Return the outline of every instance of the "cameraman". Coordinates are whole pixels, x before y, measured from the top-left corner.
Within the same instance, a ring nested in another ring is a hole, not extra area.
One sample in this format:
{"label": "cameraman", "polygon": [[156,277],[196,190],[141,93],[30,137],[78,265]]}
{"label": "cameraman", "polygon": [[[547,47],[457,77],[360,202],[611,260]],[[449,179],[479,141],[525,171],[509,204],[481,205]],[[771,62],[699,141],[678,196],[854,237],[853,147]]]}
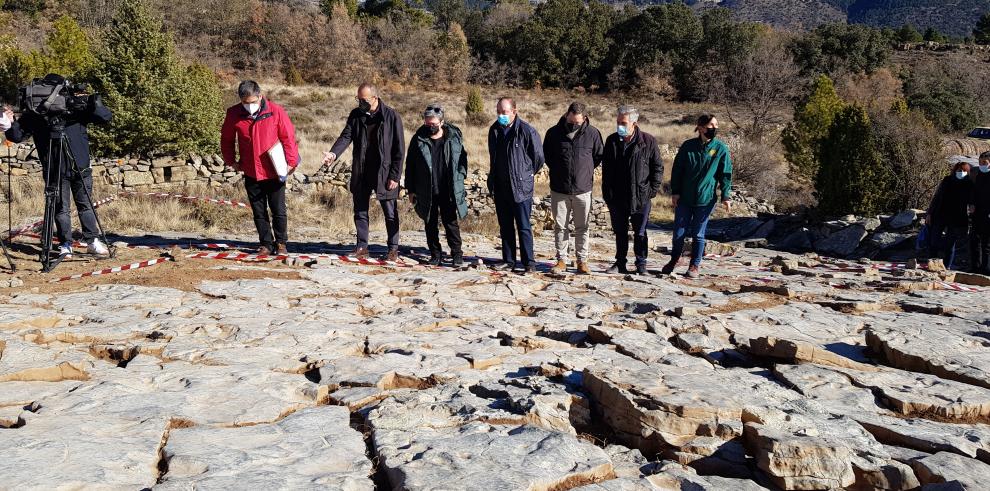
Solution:
{"label": "cameraman", "polygon": [[[88,144],[87,124],[104,124],[110,122],[112,116],[110,110],[103,105],[99,95],[74,94],[86,102],[84,106],[77,107],[64,116],[64,134],[67,139],[66,150],[76,162],[76,169],[72,168],[71,159],[66,155],[59,159],[57,155],[51,155],[50,145],[60,143],[51,139],[59,136],[48,119],[31,111],[26,111],[16,121],[11,110],[7,109],[4,116],[12,122],[10,128],[5,131],[5,137],[13,143],[18,143],[33,137],[44,172],[45,179],[58,175],[58,169],[50,169],[50,161],[61,162],[60,202],[56,208],[56,221],[57,235],[60,242],[60,254],[66,257],[72,257],[72,233],[70,212],[71,208],[70,197],[74,200],[82,227],[83,239],[89,254],[105,256],[109,254],[109,249],[98,237],[100,233],[95,213],[87,196],[91,196],[93,183]],[[46,84],[57,85],[65,83],[65,78],[55,74],[47,74],[42,81]],[[53,151],[58,152],[58,147]]]}

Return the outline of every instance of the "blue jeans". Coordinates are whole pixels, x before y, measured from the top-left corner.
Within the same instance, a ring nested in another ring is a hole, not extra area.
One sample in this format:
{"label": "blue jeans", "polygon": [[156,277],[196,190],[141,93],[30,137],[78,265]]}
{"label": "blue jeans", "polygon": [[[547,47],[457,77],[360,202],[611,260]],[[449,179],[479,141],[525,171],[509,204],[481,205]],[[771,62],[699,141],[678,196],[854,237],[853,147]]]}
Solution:
{"label": "blue jeans", "polygon": [[677,262],[683,253],[685,239],[689,236],[692,238],[691,265],[698,266],[702,262],[706,240],[705,235],[709,219],[715,204],[703,206],[691,206],[679,204],[675,210],[673,245],[671,256],[671,262]]}
{"label": "blue jeans", "polygon": [[522,266],[535,266],[535,261],[533,239],[531,224],[531,213],[533,201],[529,199],[519,203],[515,202],[510,192],[506,197],[503,192],[502,196],[495,194],[495,205],[499,226],[502,245],[502,251],[503,261],[508,264],[516,264],[515,258],[517,249],[516,232],[518,232],[518,240]]}

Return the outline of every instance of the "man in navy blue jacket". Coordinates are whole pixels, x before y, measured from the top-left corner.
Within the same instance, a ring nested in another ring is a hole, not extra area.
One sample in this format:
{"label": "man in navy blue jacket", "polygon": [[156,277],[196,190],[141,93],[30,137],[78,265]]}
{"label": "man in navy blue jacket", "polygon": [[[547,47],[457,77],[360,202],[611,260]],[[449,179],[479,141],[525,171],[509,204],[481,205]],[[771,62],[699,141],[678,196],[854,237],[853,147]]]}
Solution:
{"label": "man in navy blue jacket", "polygon": [[[538,133],[533,127],[518,117],[515,100],[503,96],[497,103],[498,120],[489,129],[488,143],[490,158],[490,171],[488,177],[488,188],[494,199],[502,243],[503,263],[496,268],[502,270],[512,270],[521,267],[524,273],[533,271],[536,265],[534,253],[531,221],[534,187],[534,176],[541,169],[545,162],[541,141]],[[517,234],[519,243],[521,264],[516,264]]]}
{"label": "man in navy blue jacket", "polygon": [[[89,150],[87,125],[109,123],[112,116],[110,110],[102,104],[99,95],[89,95],[86,108],[80,112],[70,114],[64,122],[64,132],[67,142],[66,150],[68,154],[59,159],[57,154],[52,156],[50,147],[53,142],[49,123],[43,116],[27,111],[17,120],[12,122],[4,134],[7,140],[18,143],[33,137],[39,158],[44,168],[44,176],[55,175],[54,169],[49,169],[50,161],[62,162],[61,200],[56,211],[56,229],[60,244],[60,254],[67,257],[72,255],[71,200],[74,200],[82,227],[83,239],[89,253],[99,255],[109,254],[108,247],[98,239],[100,233],[95,213],[86,195],[91,196],[93,184]],[[45,82],[55,85],[63,83],[65,79],[58,75],[50,74],[45,77]],[[5,111],[8,120],[13,120],[13,114],[9,109]],[[70,156],[76,161],[75,169],[70,168]]]}

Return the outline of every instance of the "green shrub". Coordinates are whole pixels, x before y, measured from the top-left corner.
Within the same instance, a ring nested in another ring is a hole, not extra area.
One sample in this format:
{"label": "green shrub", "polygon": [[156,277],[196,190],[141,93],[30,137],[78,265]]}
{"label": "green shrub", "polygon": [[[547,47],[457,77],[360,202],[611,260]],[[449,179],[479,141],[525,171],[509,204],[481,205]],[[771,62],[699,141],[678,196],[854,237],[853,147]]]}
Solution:
{"label": "green shrub", "polygon": [[790,164],[794,174],[805,180],[813,180],[817,174],[821,140],[827,137],[835,116],[845,107],[845,103],[837,94],[832,80],[821,74],[814,82],[810,94],[796,108],[793,122],[787,125],[782,133],[782,141],[785,157]]}
{"label": "green shrub", "polygon": [[469,124],[481,125],[486,123],[487,119],[480,89],[477,87],[471,87],[468,92],[467,97],[467,101],[465,107],[466,117]]}
{"label": "green shrub", "polygon": [[836,216],[850,214],[870,216],[886,211],[892,206],[892,187],[893,171],[879,152],[874,137],[874,131],[870,117],[864,108],[853,105],[843,108],[835,117],[827,135],[821,143],[820,155],[821,159],[815,182],[815,187],[818,204],[818,211],[827,216]]}

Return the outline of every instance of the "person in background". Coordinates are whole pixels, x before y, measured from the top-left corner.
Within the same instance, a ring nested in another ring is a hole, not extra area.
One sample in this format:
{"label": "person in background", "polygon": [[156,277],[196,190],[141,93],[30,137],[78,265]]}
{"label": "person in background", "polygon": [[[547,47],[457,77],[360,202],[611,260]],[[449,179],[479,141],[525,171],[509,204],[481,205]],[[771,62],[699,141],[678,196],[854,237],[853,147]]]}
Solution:
{"label": "person in background", "polygon": [[925,222],[928,227],[929,236],[929,258],[943,258],[946,268],[953,269],[956,265],[956,251],[962,246],[967,234],[974,189],[974,183],[969,177],[970,165],[965,162],[958,162],[953,166],[951,174],[943,178],[936,190],[926,215]]}
{"label": "person in background", "polygon": [[671,274],[682,255],[686,238],[690,236],[692,240],[691,260],[686,276],[690,278],[696,278],[704,255],[706,229],[710,216],[720,197],[726,212],[731,211],[731,188],[732,166],[730,153],[726,144],[717,138],[718,120],[712,115],[703,115],[698,118],[696,129],[698,137],[685,141],[680,147],[674,161],[671,179],[671,197],[675,212],[673,243],[670,260],[661,270],[661,275]]}
{"label": "person in background", "polygon": [[442,263],[443,253],[439,237],[439,221],[443,224],[453,267],[463,267],[462,243],[458,220],[466,215],[468,211],[464,183],[467,173],[468,159],[460,128],[444,120],[444,108],[436,102],[427,106],[423,114],[424,122],[413,137],[409,145],[405,168],[405,183],[410,201],[414,205],[417,215],[424,220],[428,246],[431,256],[428,264],[437,265]]}
{"label": "person in background", "polygon": [[364,83],[358,87],[356,99],[358,106],[350,112],[344,128],[330,150],[324,154],[323,165],[331,165],[353,141],[352,171],[349,186],[353,197],[354,217],[357,239],[353,255],[359,259],[366,259],[368,255],[370,197],[373,192],[381,206],[385,218],[388,250],[384,260],[397,263],[399,256],[400,225],[397,203],[405,153],[404,133],[401,118],[397,111],[383,102],[379,97],[376,85]]}
{"label": "person in background", "polygon": [[971,203],[972,226],[970,234],[971,271],[980,274],[990,274],[990,151],[982,153],[979,158],[978,172],[974,171],[974,182]]}
{"label": "person in background", "polygon": [[[534,271],[536,265],[531,224],[531,217],[535,180],[535,174],[539,172],[545,162],[542,145],[537,130],[518,116],[515,100],[504,97],[498,100],[496,108],[497,120],[489,129],[488,142],[490,162],[490,170],[487,183],[489,191],[494,199],[501,237],[503,261],[496,269],[510,271],[520,266],[524,274]],[[517,232],[521,263],[516,263]]]}
{"label": "person in background", "polygon": [[601,164],[604,147],[600,131],[589,123],[586,105],[574,101],[557,124],[546,132],[543,147],[550,178],[551,198],[551,208],[554,219],[555,243],[557,260],[551,271],[558,273],[566,271],[570,243],[569,223],[573,217],[575,239],[576,267],[578,274],[590,274],[590,268],[588,263],[589,247],[588,231],[590,219],[595,168]]}
{"label": "person in background", "polygon": [[287,254],[287,231],[286,186],[285,177],[279,175],[269,152],[280,142],[289,174],[293,173],[299,162],[299,153],[293,125],[283,107],[264,97],[256,81],[246,80],[239,84],[237,91],[240,103],[228,108],[221,132],[221,149],[225,164],[243,173],[245,185],[260,243],[258,255]]}
{"label": "person in background", "polygon": [[663,164],[655,138],[638,127],[639,111],[631,106],[619,106],[616,117],[617,131],[608,137],[604,145],[603,160],[602,189],[603,197],[609,209],[611,224],[615,236],[616,248],[616,262],[606,271],[611,274],[628,273],[626,266],[629,243],[629,230],[631,224],[634,234],[634,248],[636,272],[641,275],[647,274],[648,239],[646,230],[652,206],[652,200],[659,192],[663,177]]}

